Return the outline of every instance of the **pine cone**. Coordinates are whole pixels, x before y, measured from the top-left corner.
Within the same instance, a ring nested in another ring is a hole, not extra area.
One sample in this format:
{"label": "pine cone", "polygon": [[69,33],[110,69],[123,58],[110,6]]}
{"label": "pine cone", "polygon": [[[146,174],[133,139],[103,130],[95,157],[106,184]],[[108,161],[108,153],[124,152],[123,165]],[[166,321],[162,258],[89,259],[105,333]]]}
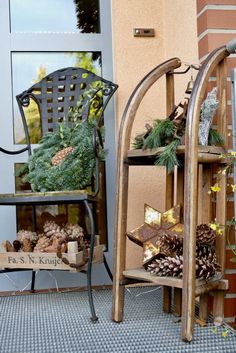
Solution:
{"label": "pine cone", "polygon": [[52,165],[55,166],[59,165],[64,158],[68,155],[73,152],[75,148],[73,147],[67,147],[57,152],[54,156],[51,161]]}
{"label": "pine cone", "polygon": [[201,224],[197,226],[196,235],[197,241],[202,244],[205,245],[209,245],[211,246],[215,244],[216,234],[217,233],[206,224]]}
{"label": "pine cone", "polygon": [[12,245],[10,241],[7,240],[3,242],[2,245],[4,248],[6,252],[16,252],[16,250],[13,245]]}
{"label": "pine cone", "polygon": [[48,252],[53,252],[57,253],[59,250],[64,253],[67,252],[67,241],[68,236],[64,231],[63,229],[59,232],[57,232],[50,238],[51,244],[43,251]]}
{"label": "pine cone", "polygon": [[68,223],[64,228],[64,230],[66,233],[71,239],[72,240],[77,240],[79,238],[83,238],[84,234],[84,232],[83,228],[76,224],[72,224]]}
{"label": "pine cone", "polygon": [[60,231],[55,232],[51,237],[52,242],[55,239],[53,238],[60,240],[64,240],[62,241],[66,240],[67,241],[68,236],[64,230],[63,228],[61,229],[60,230]]}
{"label": "pine cone", "polygon": [[83,228],[76,224],[71,224],[67,223],[64,229],[65,233],[66,231],[67,237],[67,241],[76,241],[78,242],[78,246],[79,252],[82,248],[84,243],[84,232]]}
{"label": "pine cone", "polygon": [[65,228],[64,229],[68,236],[67,239],[67,241],[77,241],[78,243],[78,251],[82,250],[85,245],[85,241],[84,232],[83,228],[76,224],[66,224]]}
{"label": "pine cone", "polygon": [[57,252],[58,259],[59,257],[62,261],[62,262],[69,266],[69,267],[79,269],[83,267],[87,262],[88,257],[87,253],[84,253],[83,259],[81,263],[77,264],[78,263],[72,263],[66,258],[63,255],[64,252],[67,252],[67,243],[70,241],[77,241],[78,243],[78,251],[85,250],[86,242],[84,238],[84,233],[83,228],[76,224],[73,224],[67,223],[63,230],[66,234],[66,236],[65,240],[61,239],[58,244],[56,254]]}
{"label": "pine cone", "polygon": [[13,243],[13,247],[14,247],[16,252],[17,252],[21,249],[22,245],[22,243],[18,240],[14,240]]}
{"label": "pine cone", "polygon": [[38,240],[38,236],[36,232],[34,232],[26,230],[21,230],[19,231],[18,232],[16,237],[21,243],[22,244],[23,244],[23,240],[26,239],[30,240],[32,244],[36,244],[37,240]]}
{"label": "pine cone", "polygon": [[58,249],[58,246],[59,248],[61,242],[59,238],[54,237],[52,241],[51,245],[48,246],[44,248],[44,252],[48,252],[53,253],[53,252],[57,253]]}
{"label": "pine cone", "polygon": [[43,227],[44,231],[44,235],[49,238],[56,233],[60,232],[60,226],[58,225],[53,221],[46,221]]}
{"label": "pine cone", "polygon": [[215,248],[214,246],[204,246],[201,244],[197,243],[196,248],[196,258],[201,258],[208,259],[210,261],[216,261],[216,257]]}
{"label": "pine cone", "polygon": [[175,234],[171,234],[167,232],[163,231],[164,232],[159,233],[160,235],[155,244],[156,246],[160,248],[160,254],[162,254],[168,256],[172,256],[176,254],[180,254],[182,250],[182,239],[181,239]]}
{"label": "pine cone", "polygon": [[[183,261],[183,256],[176,255],[175,257],[166,257],[153,260],[147,267],[147,271],[158,276],[165,276],[182,277]],[[196,278],[208,280],[216,275],[217,271],[219,271],[220,267],[216,262],[215,258],[212,260],[203,257],[201,258],[196,258]]]}
{"label": "pine cone", "polygon": [[217,271],[219,271],[220,267],[216,262],[217,261],[211,261],[206,258],[197,258],[196,261],[196,277],[200,279],[203,279],[208,280],[216,275]]}
{"label": "pine cone", "polygon": [[36,252],[44,252],[46,248],[52,244],[52,243],[51,239],[44,235],[45,234],[40,234],[39,237],[38,241],[35,246],[33,251]]}
{"label": "pine cone", "polygon": [[158,276],[167,276],[182,277],[183,260],[183,256],[177,256],[173,257],[168,256],[166,257],[153,260],[147,267],[147,271]]}
{"label": "pine cone", "polygon": [[22,250],[25,252],[32,252],[34,247],[32,244],[32,243],[29,239],[25,238],[24,237],[22,244]]}

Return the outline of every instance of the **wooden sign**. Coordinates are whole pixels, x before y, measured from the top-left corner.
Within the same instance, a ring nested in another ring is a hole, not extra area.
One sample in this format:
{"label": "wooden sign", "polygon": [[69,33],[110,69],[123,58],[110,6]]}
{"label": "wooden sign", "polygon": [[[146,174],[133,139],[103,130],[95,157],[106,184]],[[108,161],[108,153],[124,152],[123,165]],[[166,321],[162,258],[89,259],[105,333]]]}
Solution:
{"label": "wooden sign", "polygon": [[[62,270],[72,270],[76,271],[67,265],[63,263],[61,259],[57,257],[56,253],[49,253],[19,252],[7,252],[3,253],[0,253],[0,269],[7,268],[20,268],[39,269]],[[94,249],[93,263],[103,263],[103,245],[97,245]],[[82,255],[82,251],[77,253],[66,253],[62,256],[65,257],[72,263],[81,263],[83,254]],[[86,265],[82,268],[86,270]]]}

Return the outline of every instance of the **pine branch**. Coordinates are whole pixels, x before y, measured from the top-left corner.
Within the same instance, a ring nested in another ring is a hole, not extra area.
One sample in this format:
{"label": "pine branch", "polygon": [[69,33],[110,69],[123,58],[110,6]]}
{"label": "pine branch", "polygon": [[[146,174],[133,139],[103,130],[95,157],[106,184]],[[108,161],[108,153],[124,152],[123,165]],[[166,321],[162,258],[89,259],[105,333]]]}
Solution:
{"label": "pine branch", "polygon": [[152,130],[144,142],[144,148],[148,148],[151,149],[159,147],[164,145],[168,143],[171,138],[172,141],[175,130],[175,126],[172,120],[167,119],[165,120],[156,120],[155,122]]}
{"label": "pine branch", "polygon": [[179,145],[181,144],[181,140],[179,139],[175,139],[165,147],[164,151],[158,156],[155,162],[155,165],[164,166],[167,168],[167,172],[169,173],[173,172],[175,166],[179,166],[180,164],[176,154],[176,150]]}
{"label": "pine branch", "polygon": [[211,128],[209,129],[208,144],[208,145],[213,146],[224,146],[225,144],[225,142],[223,138],[219,132]]}
{"label": "pine branch", "polygon": [[144,139],[145,133],[141,134],[136,135],[132,144],[133,149],[142,149],[144,145],[145,140]]}

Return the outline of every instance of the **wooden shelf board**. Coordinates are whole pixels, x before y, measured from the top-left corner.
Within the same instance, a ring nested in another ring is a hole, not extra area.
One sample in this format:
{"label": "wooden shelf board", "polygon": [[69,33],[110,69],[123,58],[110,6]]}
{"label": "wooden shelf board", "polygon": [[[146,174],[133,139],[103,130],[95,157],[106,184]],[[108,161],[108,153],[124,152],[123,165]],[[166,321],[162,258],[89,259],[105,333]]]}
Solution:
{"label": "wooden shelf board", "polygon": [[86,190],[77,190],[73,191],[63,191],[41,192],[24,192],[8,194],[0,194],[0,205],[22,205],[27,204],[32,205],[65,203],[73,203],[80,202],[86,200],[96,201],[97,200],[92,198],[92,195],[88,194]]}
{"label": "wooden shelf board", "polygon": [[137,279],[138,280],[150,282],[155,283],[159,285],[171,286],[172,287],[182,288],[182,279],[178,278],[170,277],[159,277],[151,274],[144,269],[142,268],[138,268],[136,269],[132,269],[123,271],[123,275],[127,278]]}
{"label": "wooden shelf board", "polygon": [[74,195],[81,195],[87,194],[87,191],[85,190],[75,190],[71,191],[67,190],[69,191],[64,191],[38,192],[34,192],[30,191],[20,192],[5,194],[0,194],[1,198],[5,198],[16,197],[14,198],[23,197],[43,197],[47,196],[51,197],[55,196]]}
{"label": "wooden shelf board", "polygon": [[[143,149],[137,149],[129,150],[127,154],[128,159],[129,158],[148,157],[153,157],[157,155],[162,152],[166,148],[164,147],[158,147],[160,148],[141,150]],[[211,158],[214,158],[219,161],[220,159],[220,155],[225,153],[226,152],[224,148],[223,147],[209,146],[198,146],[198,152],[199,156],[205,155],[206,154],[211,156]],[[177,154],[184,154],[185,152],[185,145],[181,145],[177,147]]]}
{"label": "wooden shelf board", "polygon": [[[151,274],[144,269],[142,268],[138,268],[134,269],[131,269],[123,271],[123,275],[127,278],[136,279],[141,281],[145,281],[153,283],[155,283],[158,285],[168,286],[178,288],[182,288],[182,280],[181,278],[171,277],[161,277],[154,275]],[[218,289],[224,290],[228,289],[228,281],[226,280],[221,279],[221,277],[220,272],[217,277],[213,279],[208,281],[200,279],[196,279],[196,295],[198,295],[202,293],[203,292],[212,290],[217,288]]]}

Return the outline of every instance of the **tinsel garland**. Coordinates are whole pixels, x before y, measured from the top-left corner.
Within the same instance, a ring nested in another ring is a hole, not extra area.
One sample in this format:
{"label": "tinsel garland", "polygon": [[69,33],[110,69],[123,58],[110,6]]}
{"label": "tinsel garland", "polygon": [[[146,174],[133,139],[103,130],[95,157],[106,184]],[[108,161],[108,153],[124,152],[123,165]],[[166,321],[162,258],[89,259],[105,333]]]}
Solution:
{"label": "tinsel garland", "polygon": [[[91,180],[94,174],[96,161],[93,146],[93,134],[96,123],[92,121],[88,122],[85,121],[81,122],[77,122],[71,127],[66,126],[64,122],[60,123],[55,131],[47,133],[40,143],[38,148],[34,149],[33,154],[29,157],[28,161],[19,172],[20,175],[25,174],[22,181],[30,183],[33,191],[38,191],[42,192],[49,191],[71,190],[82,189],[91,184]],[[69,154],[57,165],[52,165],[52,159],[58,151],[70,146],[74,147],[74,151]],[[105,151],[100,148],[99,155],[100,160],[105,158]]]}
{"label": "tinsel garland", "polygon": [[213,117],[218,107],[217,92],[217,87],[214,87],[207,95],[206,99],[204,101],[201,106],[200,118],[199,127],[199,144],[204,146],[208,144],[210,127],[212,123]]}

